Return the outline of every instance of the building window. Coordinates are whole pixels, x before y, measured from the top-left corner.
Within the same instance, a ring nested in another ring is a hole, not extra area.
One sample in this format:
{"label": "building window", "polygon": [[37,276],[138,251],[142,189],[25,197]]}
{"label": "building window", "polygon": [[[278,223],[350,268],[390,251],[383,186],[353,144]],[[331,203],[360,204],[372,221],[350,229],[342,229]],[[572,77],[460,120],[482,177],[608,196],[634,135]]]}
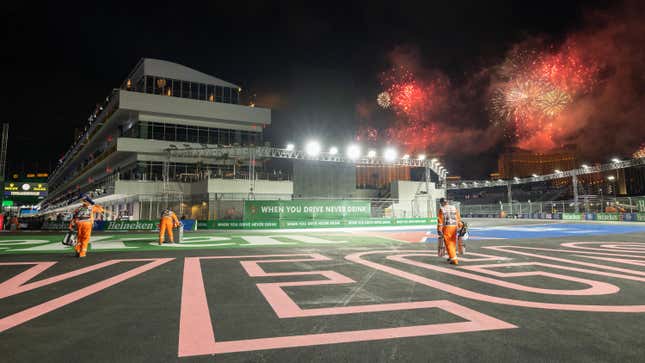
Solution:
{"label": "building window", "polygon": [[234,104],[239,104],[239,91],[236,89],[232,89],[231,98],[231,103]]}
{"label": "building window", "polygon": [[154,77],[152,76],[146,76],[145,79],[145,83],[146,93],[150,94],[154,93]]}
{"label": "building window", "polygon": [[159,140],[164,140],[164,125],[162,124],[155,123],[153,126],[152,139]]}
{"label": "building window", "polygon": [[223,100],[224,103],[231,103],[231,89],[228,87],[224,87],[224,91]]}
{"label": "building window", "polygon": [[221,129],[219,133],[219,144],[224,145],[229,145],[231,144],[230,139],[230,130],[226,129]]}
{"label": "building window", "polygon": [[190,82],[182,81],[181,80],[182,88],[182,92],[180,97],[185,98],[190,98]]}
{"label": "building window", "polygon": [[199,133],[198,140],[199,138],[199,143],[204,144],[208,144],[209,140],[209,132],[208,128],[200,127],[198,131]]}
{"label": "building window", "polygon": [[207,99],[206,90],[206,85],[204,84],[199,84],[199,99],[201,100],[205,100]]}
{"label": "building window", "polygon": [[187,137],[186,135],[187,140],[185,141],[194,143],[198,142],[198,129],[194,127],[187,127]]}
{"label": "building window", "polygon": [[216,86],[215,101],[216,102],[222,102],[223,96],[223,90],[221,86]]}
{"label": "building window", "polygon": [[181,97],[181,84],[182,82],[178,80],[173,80],[172,83],[172,96],[179,97]]}
{"label": "building window", "polygon": [[176,125],[166,124],[164,126],[164,140],[169,141],[175,141],[176,139]]}
{"label": "building window", "polygon": [[135,90],[137,92],[145,92],[145,77],[142,77],[138,79],[136,83]]}
{"label": "building window", "polygon": [[191,84],[191,97],[189,98],[195,99],[199,99],[199,84],[194,82],[193,82]]}
{"label": "building window", "polygon": [[167,83],[166,79],[159,77],[157,77],[155,81],[155,94],[165,94],[165,91]]}
{"label": "building window", "polygon": [[212,85],[208,85],[207,88],[208,99],[210,102],[214,102],[215,98],[214,91],[215,93],[214,86]]}
{"label": "building window", "polygon": [[177,125],[176,128],[176,141],[180,141],[184,142],[187,141],[186,128],[186,126],[181,125]]}

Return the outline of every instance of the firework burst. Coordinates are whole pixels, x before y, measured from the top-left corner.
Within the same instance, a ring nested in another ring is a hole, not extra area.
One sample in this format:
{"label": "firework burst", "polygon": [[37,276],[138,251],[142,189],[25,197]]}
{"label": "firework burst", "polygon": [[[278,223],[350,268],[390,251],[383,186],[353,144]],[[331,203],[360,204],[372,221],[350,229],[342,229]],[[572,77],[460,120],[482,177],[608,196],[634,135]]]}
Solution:
{"label": "firework burst", "polygon": [[535,142],[526,142],[527,138],[538,140],[534,135],[541,134],[539,140],[553,140],[555,130],[552,126],[574,102],[576,98],[592,90],[599,68],[596,62],[585,59],[571,40],[558,50],[542,51],[531,48],[518,47],[513,49],[504,63],[500,66],[498,74],[503,81],[491,92],[490,107],[493,125],[506,128],[510,135],[516,139],[518,144],[539,145]]}
{"label": "firework burst", "polygon": [[388,109],[391,105],[391,98],[389,92],[385,91],[380,93],[379,93],[377,97],[377,104],[381,107],[385,109]]}

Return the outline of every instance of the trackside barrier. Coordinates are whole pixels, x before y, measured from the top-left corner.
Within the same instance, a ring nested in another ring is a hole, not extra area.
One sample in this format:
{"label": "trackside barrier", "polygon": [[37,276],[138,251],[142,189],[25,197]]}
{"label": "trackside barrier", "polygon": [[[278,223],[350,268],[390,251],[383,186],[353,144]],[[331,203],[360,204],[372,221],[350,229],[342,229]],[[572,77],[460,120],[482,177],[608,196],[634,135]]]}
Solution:
{"label": "trackside barrier", "polygon": [[364,227],[391,226],[409,226],[435,224],[437,220],[436,218],[367,218],[363,219],[321,219],[317,220],[297,219],[252,220],[219,220],[197,221],[197,229],[218,229],[222,230],[229,229],[268,229],[331,228]]}
{"label": "trackside barrier", "polygon": [[607,221],[645,222],[645,213],[541,213],[523,214],[509,215],[502,217],[498,214],[491,214],[493,213],[483,214],[473,213],[471,214],[463,214],[462,217],[467,218],[507,218],[530,219],[564,220],[584,220]]}
{"label": "trackside barrier", "polygon": [[[95,220],[93,229],[96,231],[153,231],[158,230],[159,220],[120,221],[109,221]],[[45,222],[42,227],[43,230],[67,230],[70,222]],[[195,231],[197,228],[196,220],[182,220],[184,227],[184,231]]]}

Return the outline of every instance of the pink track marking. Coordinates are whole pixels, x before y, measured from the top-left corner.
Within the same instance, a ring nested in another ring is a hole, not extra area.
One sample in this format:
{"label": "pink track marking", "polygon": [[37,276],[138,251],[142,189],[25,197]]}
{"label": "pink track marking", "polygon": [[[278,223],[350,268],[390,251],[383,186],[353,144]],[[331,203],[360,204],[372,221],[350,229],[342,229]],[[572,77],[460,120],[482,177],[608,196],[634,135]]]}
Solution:
{"label": "pink track marking", "polygon": [[[95,270],[119,262],[144,262],[149,261],[148,263],[86,287],[67,294],[5,317],[0,319],[0,332],[2,332],[31,320],[52,311],[105,289],[173,260],[175,258],[155,258],[151,259],[123,259],[108,261],[90,267],[97,267],[90,270]],[[67,274],[63,274],[58,276],[46,279],[50,284],[64,279]],[[13,287],[12,293],[7,296],[20,292],[17,287]],[[31,269],[23,273],[33,274]],[[45,286],[41,284],[36,287]]]}
{"label": "pink track marking", "polygon": [[[586,266],[601,269],[621,272],[634,275],[645,276],[645,272],[623,268],[609,266],[561,258],[511,250],[510,248],[537,250],[544,250],[546,249],[527,247],[505,246],[489,246],[484,248],[514,254],[516,254],[545,259],[571,264]],[[616,277],[630,280],[643,281],[643,279],[638,277],[621,275],[595,271],[594,274],[602,274],[606,276]],[[585,252],[577,251],[570,251],[566,250],[562,251],[553,249],[549,251],[553,251],[577,254]],[[610,256],[618,256],[613,254]]]}
{"label": "pink track marking", "polygon": [[[469,257],[458,256],[458,260],[460,261],[467,262],[476,262],[491,261],[506,260],[510,260],[510,258],[490,255],[485,254],[468,252],[467,256]],[[479,258],[472,258],[469,256],[482,256]],[[436,256],[436,253],[434,253],[433,256]],[[418,251],[421,252],[426,252],[424,251]]]}
{"label": "pink track marking", "polygon": [[[611,253],[630,252],[636,254],[645,254],[645,244],[641,244],[636,242],[612,242],[612,244],[606,244],[606,242],[570,242],[566,243],[563,243],[560,245],[564,247],[588,250],[609,252]],[[599,244],[601,248],[585,247],[579,245],[588,245],[591,244]],[[608,251],[608,249],[615,250],[613,251]]]}
{"label": "pink track marking", "polygon": [[[405,255],[388,256],[387,259],[427,269],[441,272],[490,284],[526,292],[555,295],[566,295],[570,296],[577,295],[581,296],[613,294],[621,290],[617,286],[607,283],[586,279],[541,271],[510,272],[506,273],[491,270],[487,270],[490,268],[533,265],[561,269],[568,269],[560,266],[538,262],[530,262],[469,266],[458,269],[442,267],[413,260],[408,259],[409,256],[420,256],[417,254]],[[564,290],[546,289],[522,285],[469,273],[461,271],[463,269],[469,270],[500,277],[512,277],[541,276],[548,277],[576,282],[590,286],[590,288],[574,290]],[[589,272],[589,270],[577,269],[582,272]]]}
{"label": "pink track marking", "polygon": [[[378,254],[399,253],[403,252],[412,253],[417,253],[420,251],[412,250],[401,250],[397,251],[385,250],[379,251],[361,252],[348,255],[344,259],[369,267],[412,281],[466,298],[493,303],[524,307],[545,309],[575,311],[608,312],[645,312],[645,305],[588,305],[574,304],[546,303],[514,299],[492,296],[465,289],[398,269],[368,260],[363,259],[363,256]],[[450,269],[451,273],[457,269]]]}
{"label": "pink track marking", "polygon": [[[303,286],[354,282],[351,279],[333,271],[316,271],[316,274],[326,276],[327,280],[288,282],[272,284],[257,284],[268,288],[269,295],[263,293],[275,311],[294,317],[345,314],[367,312],[392,311],[425,308],[439,308],[468,320],[467,322],[422,325],[392,328],[359,330],[352,331],[249,339],[219,342],[215,340],[199,259],[231,258],[228,256],[214,256],[205,258],[197,257],[185,258],[179,338],[179,357],[295,347],[377,340],[475,331],[516,328],[515,326],[446,300],[427,301],[403,303],[366,305],[302,310],[282,291],[281,286]],[[315,271],[270,273],[265,272],[257,263],[330,260],[329,258],[316,254],[311,254],[309,259],[247,261],[241,261],[243,267],[252,276],[282,276],[311,275]],[[272,257],[287,257],[304,255],[273,255]],[[271,296],[275,291],[283,296]],[[269,257],[257,255],[240,257]],[[274,305],[285,303],[286,307]]]}
{"label": "pink track marking", "polygon": [[[616,252],[592,252],[584,250],[571,250],[548,248],[531,247],[517,246],[486,246],[488,247],[481,247],[487,249],[492,249],[492,247],[496,247],[493,249],[508,252],[508,251],[498,249],[500,248],[504,248],[525,249],[538,251],[555,252],[562,254],[567,253],[581,255],[579,254],[590,255],[608,256],[621,257],[625,257],[624,253]],[[629,258],[645,259],[645,256],[633,256],[633,255]]]}
{"label": "pink track marking", "polygon": [[48,285],[53,283],[71,278],[118,263],[120,260],[110,260],[59,275],[38,281],[26,284],[31,279],[58,262],[12,262],[0,263],[0,265],[36,265],[0,284],[0,299]]}
{"label": "pink track marking", "polygon": [[619,263],[626,264],[641,266],[645,266],[645,261],[636,260],[620,258],[613,258],[607,257],[593,256],[580,255],[575,257],[581,257],[594,259],[607,261]]}

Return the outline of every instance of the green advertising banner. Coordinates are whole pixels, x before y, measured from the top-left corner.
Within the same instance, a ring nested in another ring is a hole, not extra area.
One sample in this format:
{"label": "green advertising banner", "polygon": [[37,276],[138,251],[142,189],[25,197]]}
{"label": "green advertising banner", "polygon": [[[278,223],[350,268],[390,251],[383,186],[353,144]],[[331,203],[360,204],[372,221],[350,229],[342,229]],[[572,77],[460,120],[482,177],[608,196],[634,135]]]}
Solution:
{"label": "green advertising banner", "polygon": [[562,219],[565,220],[584,220],[585,215],[582,213],[563,213],[562,215]]}
{"label": "green advertising banner", "polygon": [[244,220],[299,219],[336,219],[359,218],[369,218],[371,215],[371,204],[367,201],[335,200],[292,200],[282,201],[278,200],[266,201],[244,201]]}
{"label": "green advertising banner", "polygon": [[359,227],[391,226],[396,225],[421,225],[436,224],[437,218],[405,218],[401,219],[381,218],[369,218],[367,219],[351,219],[347,220],[333,219],[325,219],[317,220],[305,219],[249,221],[234,220],[202,221],[198,223],[198,229],[205,229],[230,230],[243,229],[289,229],[312,228],[328,228]]}
{"label": "green advertising banner", "polygon": [[[271,221],[251,221],[229,220],[225,220],[219,221],[207,221],[208,229],[224,229],[222,230],[230,229],[275,229],[280,228],[279,221],[275,220]],[[198,228],[202,228],[199,225]]]}
{"label": "green advertising banner", "polygon": [[601,221],[620,221],[620,214],[618,213],[596,213],[596,220]]}
{"label": "green advertising banner", "polygon": [[645,222],[645,213],[637,213],[636,216],[636,220],[640,222]]}

